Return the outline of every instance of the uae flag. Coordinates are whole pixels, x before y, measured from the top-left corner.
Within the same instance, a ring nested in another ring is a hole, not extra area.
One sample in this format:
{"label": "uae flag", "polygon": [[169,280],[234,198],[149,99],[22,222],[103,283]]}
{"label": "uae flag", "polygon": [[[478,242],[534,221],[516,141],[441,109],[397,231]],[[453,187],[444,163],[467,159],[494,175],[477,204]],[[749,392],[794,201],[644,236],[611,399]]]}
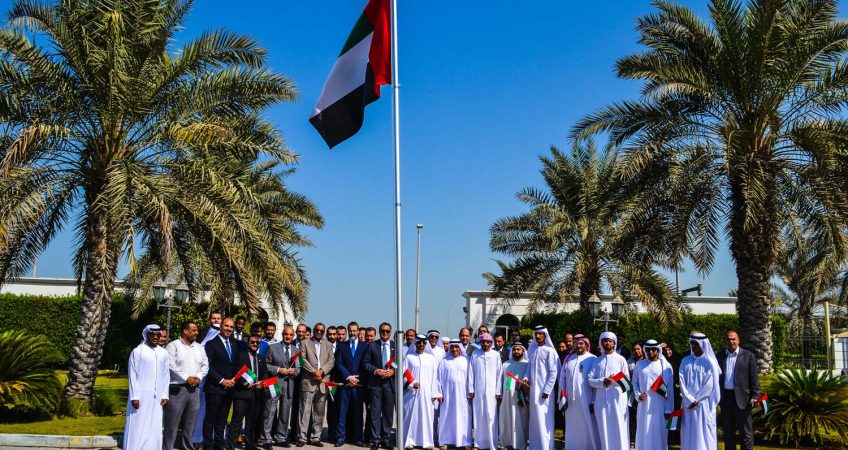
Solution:
{"label": "uae flag", "polygon": [[238,379],[241,378],[249,385],[258,382],[258,377],[252,370],[248,369],[247,365],[243,365],[241,369],[237,373],[234,378]]}
{"label": "uae flag", "polygon": [[396,359],[395,356],[391,356],[391,357],[386,364],[385,369],[397,369]]}
{"label": "uae flag", "polygon": [[767,393],[764,393],[755,401],[762,406],[764,414],[768,414],[769,410],[768,400],[768,396]]}
{"label": "uae flag", "polygon": [[509,372],[506,373],[505,388],[508,391],[517,391],[520,381],[517,376]]}
{"label": "uae flag", "polygon": [[325,381],[324,384],[326,385],[328,393],[333,400],[338,388],[339,384],[331,381]]}
{"label": "uae flag", "polygon": [[622,390],[623,392],[627,393],[629,399],[633,389],[632,384],[629,378],[622,371],[612,377],[612,380],[616,382]]}
{"label": "uae flag", "polygon": [[679,426],[679,421],[683,414],[683,409],[676,409],[670,413],[670,416],[666,424],[666,428],[669,430],[677,430]]}
{"label": "uae flag", "polygon": [[368,0],[365,9],[347,39],[315,106],[310,122],[320,134],[330,148],[335,146],[357,133],[363,124],[365,106],[380,98],[380,85],[391,84],[390,0]]}
{"label": "uae flag", "polygon": [[668,393],[667,386],[661,374],[654,382],[649,389],[657,393],[667,399]]}
{"label": "uae flag", "polygon": [[560,390],[560,391],[557,405],[559,410],[566,410],[568,406],[567,398],[565,389],[564,388]]}
{"label": "uae flag", "polygon": [[276,398],[281,396],[281,390],[277,383],[277,378],[270,378],[261,381],[261,386],[268,391],[271,398]]}
{"label": "uae flag", "polygon": [[299,368],[303,366],[303,358],[302,353],[303,352],[299,351],[293,355],[290,359],[290,364],[292,367]]}

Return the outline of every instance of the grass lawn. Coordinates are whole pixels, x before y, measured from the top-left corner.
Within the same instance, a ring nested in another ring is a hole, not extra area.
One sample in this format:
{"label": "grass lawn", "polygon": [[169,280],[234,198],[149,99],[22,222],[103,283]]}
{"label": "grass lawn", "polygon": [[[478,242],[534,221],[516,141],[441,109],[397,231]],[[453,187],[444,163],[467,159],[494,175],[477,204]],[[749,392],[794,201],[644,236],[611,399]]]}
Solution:
{"label": "grass lawn", "polygon": [[[107,435],[123,432],[124,422],[123,410],[128,392],[128,381],[125,375],[101,375],[96,378],[95,392],[108,390],[117,391],[122,402],[120,414],[112,416],[90,416],[74,418],[54,418],[50,420],[35,422],[0,424],[0,433],[21,434],[74,435],[80,436]],[[56,373],[63,385],[67,382],[67,371],[57,371]]]}

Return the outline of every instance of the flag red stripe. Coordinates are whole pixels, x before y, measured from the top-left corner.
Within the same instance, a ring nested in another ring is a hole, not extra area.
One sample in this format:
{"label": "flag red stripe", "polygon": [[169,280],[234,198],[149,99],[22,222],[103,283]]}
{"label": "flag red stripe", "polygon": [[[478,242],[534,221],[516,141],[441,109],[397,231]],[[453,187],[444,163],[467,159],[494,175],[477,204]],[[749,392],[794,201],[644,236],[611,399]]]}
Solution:
{"label": "flag red stripe", "polygon": [[369,60],[374,77],[374,84],[372,88],[376,96],[380,98],[380,85],[391,84],[391,37],[390,0],[369,0],[365,8],[364,12],[374,29],[369,55]]}

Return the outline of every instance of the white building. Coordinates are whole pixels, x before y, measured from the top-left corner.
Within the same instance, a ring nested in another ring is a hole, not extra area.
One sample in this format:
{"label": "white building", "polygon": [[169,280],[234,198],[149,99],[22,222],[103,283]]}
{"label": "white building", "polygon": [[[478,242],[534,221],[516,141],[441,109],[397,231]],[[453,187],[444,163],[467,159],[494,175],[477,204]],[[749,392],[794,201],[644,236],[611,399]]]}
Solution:
{"label": "white building", "polygon": [[[475,330],[481,325],[485,325],[491,330],[502,331],[518,328],[521,319],[529,313],[531,293],[522,294],[514,301],[508,302],[498,298],[493,298],[491,291],[477,291],[465,291],[462,295],[465,300],[464,312],[466,326],[470,327]],[[727,314],[736,314],[736,297],[719,297],[697,296],[695,297],[683,297],[683,304],[694,314],[706,314],[710,313]],[[579,306],[577,302],[546,304],[538,312],[546,313],[569,312],[577,310]],[[638,312],[647,312],[640,302],[629,307],[636,307]],[[613,299],[610,294],[600,294],[601,301]]]}
{"label": "white building", "polygon": [[[77,283],[75,279],[63,278],[42,278],[23,277],[13,279],[0,286],[0,294],[8,293],[20,295],[59,296],[68,296],[77,294]],[[296,325],[300,323],[287,305],[281,309],[274,310],[263,296],[262,305],[267,317],[262,317],[263,320],[272,321],[278,324],[277,331],[278,339],[282,331],[282,324],[288,322]],[[175,295],[177,288],[181,288],[175,283],[166,283],[165,298]],[[123,280],[115,280],[115,290],[121,292],[126,288]],[[203,296],[208,300],[208,291]]]}

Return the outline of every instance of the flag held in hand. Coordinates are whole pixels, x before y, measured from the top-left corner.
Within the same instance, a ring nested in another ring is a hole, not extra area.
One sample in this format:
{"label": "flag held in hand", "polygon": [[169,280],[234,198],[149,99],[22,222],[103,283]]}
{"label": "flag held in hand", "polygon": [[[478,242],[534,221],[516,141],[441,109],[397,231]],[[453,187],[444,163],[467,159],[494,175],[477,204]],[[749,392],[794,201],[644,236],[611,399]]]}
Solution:
{"label": "flag held in hand", "polygon": [[256,383],[258,381],[258,377],[252,370],[248,369],[247,365],[243,365],[241,369],[237,373],[235,377],[237,379],[241,379],[245,381],[249,385]]}

